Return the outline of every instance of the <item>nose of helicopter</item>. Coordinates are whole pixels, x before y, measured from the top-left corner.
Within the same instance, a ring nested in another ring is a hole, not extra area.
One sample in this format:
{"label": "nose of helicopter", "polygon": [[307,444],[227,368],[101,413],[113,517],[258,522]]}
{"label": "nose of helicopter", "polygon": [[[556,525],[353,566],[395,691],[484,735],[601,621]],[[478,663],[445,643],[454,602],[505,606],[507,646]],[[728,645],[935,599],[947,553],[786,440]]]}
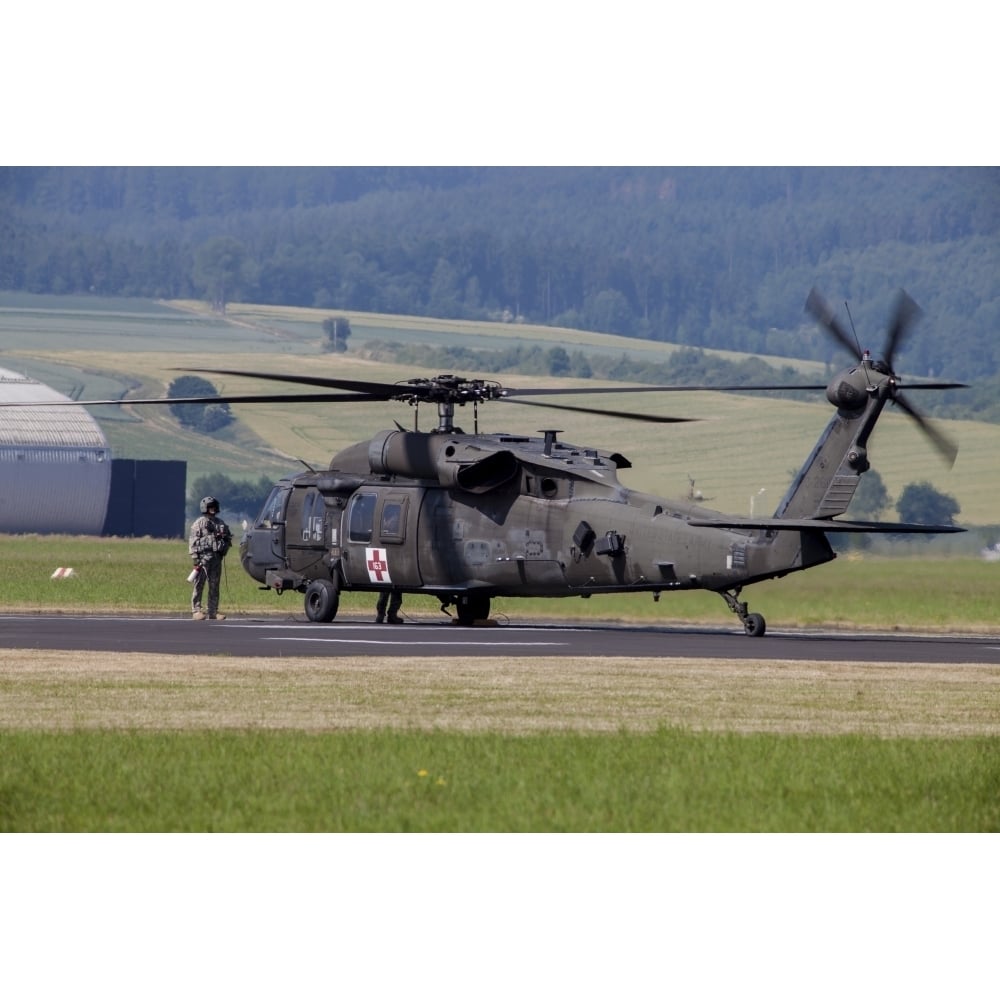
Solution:
{"label": "nose of helicopter", "polygon": [[257,566],[252,555],[253,548],[252,546],[253,528],[245,528],[239,544],[239,556],[241,564],[244,570],[251,578],[263,583],[264,581],[264,569]]}

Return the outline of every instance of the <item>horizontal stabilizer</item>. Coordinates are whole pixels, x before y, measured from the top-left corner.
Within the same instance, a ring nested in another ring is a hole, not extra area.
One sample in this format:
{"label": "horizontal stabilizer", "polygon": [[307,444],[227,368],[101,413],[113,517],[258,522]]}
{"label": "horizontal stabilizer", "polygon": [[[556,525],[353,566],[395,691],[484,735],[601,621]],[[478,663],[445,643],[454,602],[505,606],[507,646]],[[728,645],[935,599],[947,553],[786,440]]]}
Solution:
{"label": "horizontal stabilizer", "polygon": [[898,523],[807,518],[802,519],[721,517],[708,519],[692,519],[687,522],[692,526],[723,528],[742,530],[792,531],[817,530],[828,532],[881,533],[894,534],[930,534],[963,532],[967,529],[952,525],[932,525],[908,523]]}

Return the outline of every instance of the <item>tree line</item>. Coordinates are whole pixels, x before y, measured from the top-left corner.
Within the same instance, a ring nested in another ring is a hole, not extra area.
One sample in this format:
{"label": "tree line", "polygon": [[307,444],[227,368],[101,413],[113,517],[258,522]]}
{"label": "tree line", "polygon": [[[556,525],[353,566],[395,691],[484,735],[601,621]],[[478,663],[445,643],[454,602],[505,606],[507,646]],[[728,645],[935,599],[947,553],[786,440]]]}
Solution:
{"label": "tree line", "polygon": [[877,350],[895,288],[906,287],[926,312],[924,327],[907,342],[898,359],[908,373],[976,380],[1000,373],[1000,306],[995,270],[1000,230],[1000,171],[995,169],[627,168],[106,168],[0,168],[0,290],[171,298],[203,297],[221,311],[232,300],[323,308],[551,324],[710,348],[829,360],[836,352],[802,311],[807,292],[815,283],[833,303],[849,300],[860,338]]}

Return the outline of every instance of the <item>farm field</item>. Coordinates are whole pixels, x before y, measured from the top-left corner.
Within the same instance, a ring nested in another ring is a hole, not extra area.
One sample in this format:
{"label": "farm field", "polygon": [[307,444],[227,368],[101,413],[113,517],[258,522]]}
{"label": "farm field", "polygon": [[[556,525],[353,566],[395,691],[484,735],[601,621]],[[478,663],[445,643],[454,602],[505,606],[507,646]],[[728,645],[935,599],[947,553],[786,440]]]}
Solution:
{"label": "farm field", "polygon": [[[127,389],[158,396],[186,367],[221,367],[392,382],[437,373],[376,362],[357,355],[371,340],[392,339],[405,343],[462,343],[501,347],[514,342],[558,343],[567,349],[666,358],[675,347],[608,335],[497,323],[468,323],[350,313],[352,353],[333,355],[320,351],[322,310],[233,305],[224,321],[198,303],[159,304],[44,297],[28,308],[34,297],[0,295],[0,365],[31,375],[74,397],[115,398]],[[559,414],[563,440],[623,451],[634,465],[621,476],[627,486],[669,497],[686,497],[693,479],[709,508],[746,515],[753,496],[757,511],[773,511],[828,420],[827,404],[717,393],[686,393],[675,396],[631,396],[629,410],[692,417],[696,422],[671,427],[629,424],[626,439],[612,415]],[[301,460],[322,468],[341,447],[369,437],[394,419],[409,427],[418,413],[401,404],[396,412],[382,404],[333,407],[306,403],[232,407],[239,421],[210,438],[184,430],[167,413],[156,408],[99,407],[94,409],[116,457],[182,459],[188,462],[189,480],[215,470],[236,478],[276,477],[301,467]],[[924,480],[959,500],[963,525],[1000,524],[1000,462],[1000,425],[948,420],[942,426],[961,446],[954,468],[948,470],[904,415],[888,411],[881,420],[870,448],[873,462],[893,499],[911,482]],[[535,409],[497,402],[481,409],[480,429],[535,434],[545,421]],[[601,383],[512,374],[502,377],[507,385],[592,385]],[[212,379],[221,393],[261,389],[260,381],[218,375]],[[426,408],[418,414],[425,428],[435,417]],[[458,423],[472,425],[472,415],[459,408]],[[469,371],[465,375],[490,378],[494,373]],[[814,364],[804,375],[818,378]]]}

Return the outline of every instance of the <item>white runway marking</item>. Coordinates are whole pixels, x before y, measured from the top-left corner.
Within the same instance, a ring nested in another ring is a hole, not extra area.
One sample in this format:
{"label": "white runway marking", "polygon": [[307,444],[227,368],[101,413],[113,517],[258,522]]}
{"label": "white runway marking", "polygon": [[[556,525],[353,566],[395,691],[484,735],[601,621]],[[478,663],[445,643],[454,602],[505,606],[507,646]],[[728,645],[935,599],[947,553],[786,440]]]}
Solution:
{"label": "white runway marking", "polygon": [[[370,632],[376,630],[383,634],[408,635],[412,629],[417,629],[419,635],[444,631],[454,635],[459,634],[454,627],[434,623],[397,626],[379,626],[360,623],[344,624],[333,623],[327,626],[311,623],[275,623],[232,621],[227,620],[223,627],[277,631],[327,632],[336,633],[355,631]],[[577,628],[570,626],[544,626],[524,625],[493,628],[468,627],[461,630],[461,634],[483,636],[501,631],[505,634],[520,632],[536,634],[540,631],[586,631],[586,628]]]}
{"label": "white runway marking", "polygon": [[[362,644],[382,646],[397,646],[411,648],[421,646],[454,646],[454,644],[445,640],[434,641],[376,640],[360,638],[334,638],[299,636],[286,636],[282,637],[266,637],[268,641],[313,642],[351,644]],[[496,648],[501,651],[513,647],[537,647],[566,646],[570,644],[563,642],[506,642],[499,648],[495,642],[472,642],[464,641],[462,647],[487,647]]]}

